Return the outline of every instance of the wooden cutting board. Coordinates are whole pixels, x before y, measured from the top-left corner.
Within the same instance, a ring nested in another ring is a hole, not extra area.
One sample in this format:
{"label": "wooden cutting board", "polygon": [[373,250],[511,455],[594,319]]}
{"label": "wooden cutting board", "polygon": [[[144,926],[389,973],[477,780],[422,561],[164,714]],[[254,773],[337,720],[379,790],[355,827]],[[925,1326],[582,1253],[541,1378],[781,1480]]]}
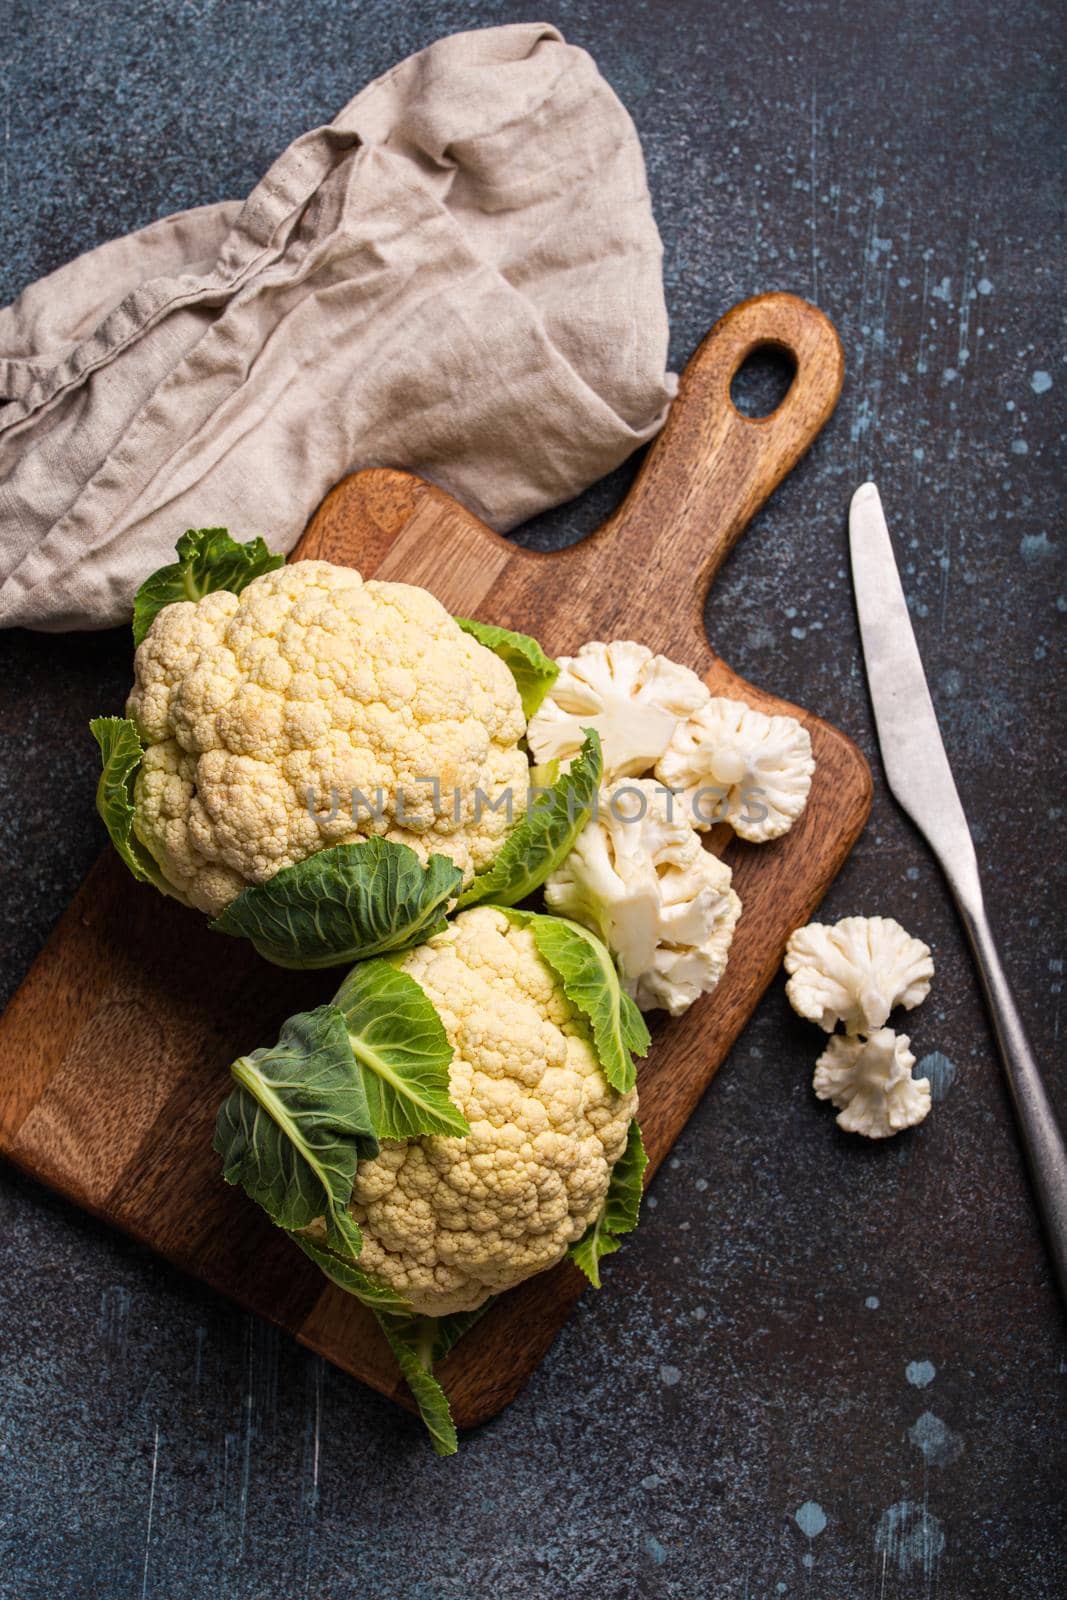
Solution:
{"label": "wooden cutting board", "polygon": [[[701,620],[705,595],[717,568],[750,519],[815,438],[838,399],[844,367],[836,333],[819,311],[788,295],[768,295],[741,304],[720,321],[689,362],[667,423],[622,506],[592,537],[560,554],[532,554],[496,535],[442,491],[399,471],[371,470],[347,478],[325,499],[294,554],[356,565],[366,574],[423,584],[452,611],[530,632],[553,654],[566,654],[592,638],[632,637],[698,670],[715,692],[799,716],[811,732],[817,768],[806,815],[782,841],[760,847],[720,839],[744,907],[724,980],[680,1020],[655,1024],[653,1051],[640,1068],[641,1118],[652,1172],[664,1158],[778,967],[788,933],[809,918],[863,828],[872,795],[869,771],[857,749],[834,728],[736,677],[709,649]],[[213,1122],[233,1057],[272,1040],[282,1019],[331,996],[333,974],[291,974],[268,966],[240,943],[208,932],[203,918],[133,882],[110,850],[96,864],[0,1022],[0,1151],[21,1168],[237,1301],[273,1321],[350,1373],[407,1405],[407,1393],[369,1312],[325,1281],[241,1192],[226,1187],[211,1149]],[[505,1296],[438,1369],[460,1427],[483,1421],[508,1403],[537,1366],[582,1289],[584,1279],[566,1262]],[[760,420],[741,416],[730,402],[731,379],[750,352],[768,344],[790,353],[797,367],[793,384],[777,411]],[[796,529],[798,559],[836,562],[834,551],[817,549],[828,530]]]}

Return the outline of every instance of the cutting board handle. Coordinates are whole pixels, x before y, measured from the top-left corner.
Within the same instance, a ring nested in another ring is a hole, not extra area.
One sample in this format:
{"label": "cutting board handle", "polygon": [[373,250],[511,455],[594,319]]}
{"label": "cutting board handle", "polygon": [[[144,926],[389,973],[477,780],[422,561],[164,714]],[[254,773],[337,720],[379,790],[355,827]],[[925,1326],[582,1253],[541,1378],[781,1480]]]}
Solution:
{"label": "cutting board handle", "polygon": [[[668,603],[702,603],[715,573],[744,528],[814,440],[837,405],[844,374],[843,350],[833,325],[816,307],[790,294],[776,293],[751,298],[732,309],[714,326],[686,366],[665,426],[653,445],[626,499],[595,537],[603,547],[624,537],[646,576],[636,610],[649,612]],[[748,417],[735,409],[730,384],[750,354],[766,346],[785,353],[795,363],[794,379],[779,406],[765,417]],[[640,616],[633,616],[634,637],[641,637]]]}

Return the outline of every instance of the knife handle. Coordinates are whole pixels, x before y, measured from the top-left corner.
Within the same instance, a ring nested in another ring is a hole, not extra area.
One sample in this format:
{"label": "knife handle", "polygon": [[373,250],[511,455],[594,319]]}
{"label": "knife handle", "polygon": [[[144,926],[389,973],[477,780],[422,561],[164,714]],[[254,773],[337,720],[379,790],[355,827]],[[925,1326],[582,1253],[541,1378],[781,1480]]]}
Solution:
{"label": "knife handle", "polygon": [[1067,1304],[1067,1149],[1019,1014],[979,895],[976,909],[961,898],[958,902],[962,920],[975,958],[1011,1094],[1021,1138],[1062,1297]]}

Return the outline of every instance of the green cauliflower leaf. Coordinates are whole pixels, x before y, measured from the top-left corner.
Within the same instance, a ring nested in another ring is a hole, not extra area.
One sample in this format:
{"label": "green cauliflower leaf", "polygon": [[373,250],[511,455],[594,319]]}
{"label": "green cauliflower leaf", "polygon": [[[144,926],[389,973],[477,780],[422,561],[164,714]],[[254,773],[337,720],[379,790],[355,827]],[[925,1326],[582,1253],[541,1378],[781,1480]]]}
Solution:
{"label": "green cauliflower leaf", "polygon": [[453,1053],[436,1008],[416,981],[383,958],[355,965],[334,999],[346,1019],[351,1049],[360,1068],[372,1123],[379,1138],[403,1140],[432,1134],[462,1136],[470,1131],[465,1117],[449,1098],[449,1068]]}
{"label": "green cauliflower leaf", "polygon": [[519,692],[525,718],[529,720],[540,707],[559,675],[559,666],[544,651],[538,642],[530,636],[500,627],[465,618],[455,618],[460,628],[503,660],[511,672]]}
{"label": "green cauliflower leaf", "polygon": [[236,1085],[217,1115],[214,1149],[222,1158],[225,1181],[242,1186],[279,1226],[289,1231],[305,1228],[323,1216],[330,1247],[354,1259],[361,1253],[361,1232],[347,1211],[359,1159],[378,1154],[379,1144],[362,1077],[354,1059],[346,1018],[337,1006],[328,1005],[287,1019],[276,1043],[235,1061],[230,1069]]}
{"label": "green cauliflower leaf", "polygon": [[133,635],[135,648],[140,646],[154,618],[165,606],[180,601],[197,601],[209,592],[223,590],[238,593],[255,578],[284,565],[285,555],[271,552],[261,537],[240,544],[232,539],[225,528],[188,529],[177,542],[178,561],[159,569],[145,580],[136,593],[133,610]]}
{"label": "green cauliflower leaf", "polygon": [[581,1239],[570,1248],[569,1255],[595,1288],[600,1288],[599,1260],[620,1248],[621,1237],[633,1231],[637,1225],[643,1189],[643,1179],[648,1160],[637,1119],[631,1122],[625,1150],[614,1166],[605,1202],[600,1214]]}
{"label": "green cauliflower leaf", "polygon": [[150,882],[161,892],[178,898],[175,889],[167,883],[153,857],[134,832],[134,785],[145,752],[135,723],[128,718],[101,717],[91,720],[89,726],[101,752],[102,770],[96,793],[96,808],[106,827],[113,846],[136,880]]}
{"label": "green cauliflower leaf", "polygon": [[620,1093],[628,1092],[637,1080],[633,1055],[646,1056],[651,1038],[640,1010],[622,987],[612,956],[600,938],[574,921],[552,915],[510,910],[509,916],[532,930],[538,952],[559,978],[566,996],[588,1019],[600,1065],[609,1084]]}
{"label": "green cauliflower leaf", "polygon": [[592,813],[604,768],[599,737],[595,730],[587,729],[582,748],[567,772],[558,775],[548,792],[532,797],[529,810],[508,836],[491,865],[470,884],[457,901],[460,909],[483,903],[512,907],[538,889],[566,856]]}
{"label": "green cauliflower leaf", "polygon": [[279,872],[266,883],[244,889],[211,924],[213,930],[236,937],[247,937],[262,956],[282,967],[318,969],[400,952],[425,941],[444,928],[448,902],[458,893],[463,873],[446,857],[434,853],[424,865],[412,848],[397,842],[372,837],[364,842],[341,844],[321,851]]}

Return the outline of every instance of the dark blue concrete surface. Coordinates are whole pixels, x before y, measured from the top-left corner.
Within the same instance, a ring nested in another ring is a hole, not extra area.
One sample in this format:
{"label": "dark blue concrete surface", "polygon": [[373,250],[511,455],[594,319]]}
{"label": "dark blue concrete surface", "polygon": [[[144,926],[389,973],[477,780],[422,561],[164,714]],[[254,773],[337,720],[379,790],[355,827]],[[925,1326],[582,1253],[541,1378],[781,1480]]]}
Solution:
{"label": "dark blue concrete surface", "polygon": [[[826,904],[827,914],[892,913],[935,946],[938,981],[909,1031],[936,1080],[938,1102],[924,1127],[879,1149],[844,1137],[808,1087],[819,1040],[772,990],[656,1181],[642,1230],[611,1263],[520,1400],[446,1464],[433,1459],[412,1420],[20,1177],[0,1174],[0,1597],[4,1600],[278,1600],[778,1597],[1060,1597],[1067,1589],[1062,1512],[1065,1344],[971,967],[934,867],[880,787],[870,828]],[[559,4],[548,18],[590,49],[637,119],[650,167],[678,363],[728,304],[759,289],[788,288],[817,299],[842,330],[850,374],[838,416],[726,566],[708,612],[712,640],[737,669],[837,721],[875,755],[846,575],[845,512],[852,487],[876,475],[907,558],[905,579],[934,696],[986,866],[988,898],[1038,1051],[1062,1112],[1064,545],[1057,498],[1067,369],[1062,326],[1062,99],[1055,5],[950,3]],[[403,54],[452,29],[531,16],[516,5],[195,1],[183,4],[0,0],[0,300],[80,250],[180,206],[245,192],[285,144]],[[2,998],[10,995],[100,845],[87,717],[120,704],[129,670],[125,635],[0,638]],[[522,535],[548,547],[595,523],[626,474]]]}

